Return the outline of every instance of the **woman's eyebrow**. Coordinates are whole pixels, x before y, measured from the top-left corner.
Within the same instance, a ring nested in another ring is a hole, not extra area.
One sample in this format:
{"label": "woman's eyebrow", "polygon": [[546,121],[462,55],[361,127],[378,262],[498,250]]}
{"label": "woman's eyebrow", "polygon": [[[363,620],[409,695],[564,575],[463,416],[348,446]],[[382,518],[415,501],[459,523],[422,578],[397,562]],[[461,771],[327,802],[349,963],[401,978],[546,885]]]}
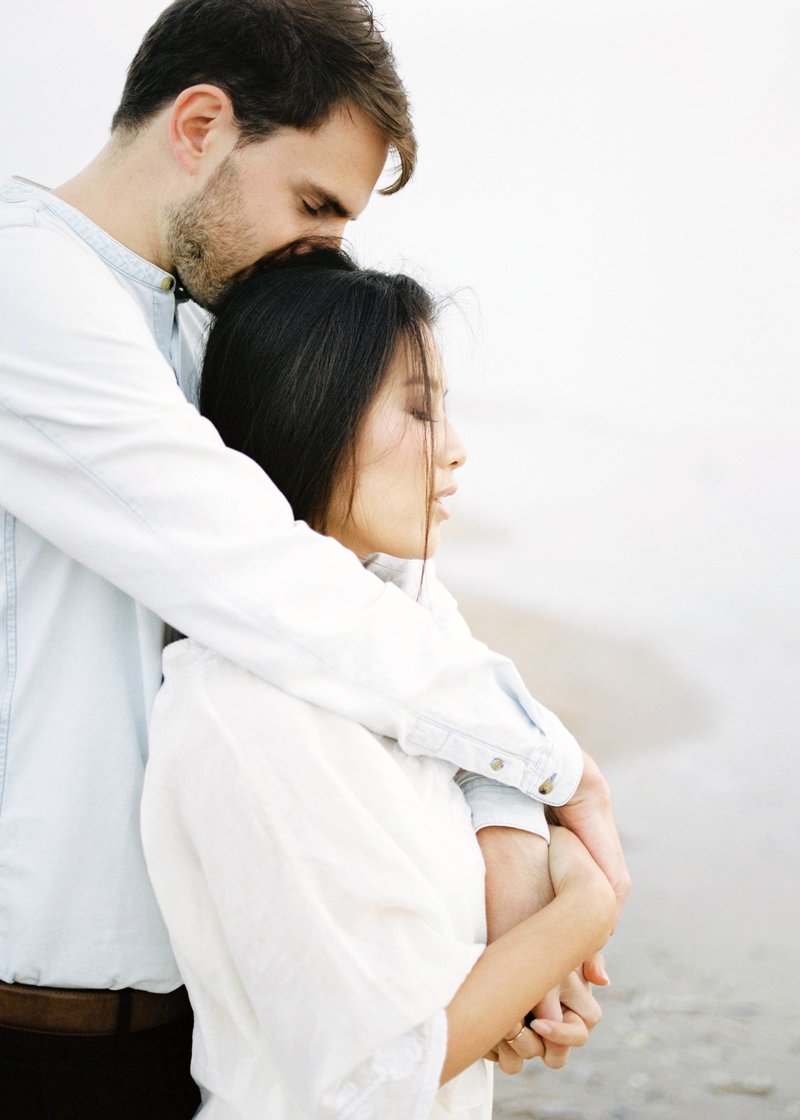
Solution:
{"label": "woman's eyebrow", "polygon": [[[425,381],[420,377],[411,376],[405,382],[405,387],[423,389],[425,388]],[[436,393],[440,391],[442,386],[440,380],[434,376],[429,379],[429,388],[432,393]]]}

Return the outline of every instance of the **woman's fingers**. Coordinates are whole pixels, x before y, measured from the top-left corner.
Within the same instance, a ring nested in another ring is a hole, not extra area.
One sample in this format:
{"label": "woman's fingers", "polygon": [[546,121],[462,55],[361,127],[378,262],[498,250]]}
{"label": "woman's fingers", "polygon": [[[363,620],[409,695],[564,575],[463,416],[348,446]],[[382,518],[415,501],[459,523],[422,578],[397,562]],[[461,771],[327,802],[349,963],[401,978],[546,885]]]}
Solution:
{"label": "woman's fingers", "polygon": [[508,1042],[503,1041],[498,1044],[497,1050],[499,1066],[502,1071],[507,1074],[517,1074],[523,1069],[524,1061]]}
{"label": "woman's fingers", "polygon": [[503,1040],[504,1045],[508,1047],[523,1060],[529,1060],[533,1058],[542,1056],[544,1052],[544,1042],[528,1027],[518,1022],[513,1032]]}
{"label": "woman's fingers", "polygon": [[[578,970],[574,970],[565,980],[560,989],[560,1005],[565,1010],[569,1009],[577,1014],[584,1022],[590,1032],[602,1020],[602,1010],[592,991],[591,986]],[[551,1019],[558,1020],[559,1016],[552,1016],[537,1008],[537,1017],[547,1020]]]}
{"label": "woman's fingers", "polygon": [[607,986],[610,982],[605,965],[604,957],[601,952],[597,952],[590,957],[583,965],[582,972],[585,980],[598,986]]}
{"label": "woman's fingers", "polygon": [[571,1048],[585,1044],[590,1032],[583,1019],[573,1011],[565,1008],[562,1021],[550,1020],[540,1018],[533,1020],[529,1028],[519,1022],[509,1033],[506,1038],[500,1041],[489,1056],[498,1062],[504,1073],[511,1074],[519,1073],[525,1061],[539,1056],[549,1068],[561,1068],[566,1064]]}
{"label": "woman's fingers", "polygon": [[544,1043],[543,1061],[549,1068],[560,1068],[566,1063],[571,1048],[584,1045],[588,1038],[589,1032],[584,1021],[572,1011],[565,1009],[563,1020],[559,1022],[549,1020],[537,1019],[532,1022],[531,1029]]}

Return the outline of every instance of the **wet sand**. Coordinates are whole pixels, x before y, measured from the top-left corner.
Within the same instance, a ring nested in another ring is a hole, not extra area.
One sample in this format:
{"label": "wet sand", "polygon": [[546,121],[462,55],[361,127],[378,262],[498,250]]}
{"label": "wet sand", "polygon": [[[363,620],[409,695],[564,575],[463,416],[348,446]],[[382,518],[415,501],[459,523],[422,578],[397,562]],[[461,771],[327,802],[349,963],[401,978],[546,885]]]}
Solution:
{"label": "wet sand", "polygon": [[[737,712],[716,720],[712,701],[654,653],[484,600],[466,600],[461,604],[476,633],[514,658],[527,679],[539,681],[539,694],[562,713],[609,776],[636,889],[606,955],[613,984],[601,996],[605,1017],[587,1046],[561,1071],[549,1071],[534,1062],[518,1078],[497,1077],[496,1117],[571,1120],[785,1120],[800,1117],[800,1021],[795,947],[797,924],[797,812],[788,789],[767,800],[754,784],[764,772],[754,765],[747,720],[736,741]],[[797,772],[793,741],[787,739],[783,750],[787,773]],[[713,773],[719,778],[716,799],[709,787]]]}
{"label": "wet sand", "polygon": [[[635,889],[606,955],[613,985],[601,995],[605,1019],[564,1070],[552,1072],[533,1062],[518,1078],[497,1077],[497,1120],[798,1120],[800,1116],[800,990],[796,946],[800,920],[800,736],[796,712],[800,663],[800,608],[794,588],[799,554],[793,498],[800,471],[788,469],[788,444],[764,439],[750,461],[732,439],[711,449],[719,471],[702,471],[711,446],[707,437],[685,456],[685,469],[667,471],[656,447],[612,494],[580,493],[582,465],[572,465],[563,486],[574,498],[560,520],[556,501],[541,511],[533,498],[525,520],[510,524],[491,511],[492,479],[443,554],[440,568],[476,634],[514,659],[534,693],[556,710],[601,764],[611,784]],[[665,532],[664,502],[645,504],[662,481],[683,517],[679,532]],[[636,511],[636,538],[626,538],[614,521],[630,514]],[[774,479],[751,480],[751,462],[771,464]],[[603,527],[603,552],[593,552],[592,519]],[[542,545],[544,516],[550,533]]]}

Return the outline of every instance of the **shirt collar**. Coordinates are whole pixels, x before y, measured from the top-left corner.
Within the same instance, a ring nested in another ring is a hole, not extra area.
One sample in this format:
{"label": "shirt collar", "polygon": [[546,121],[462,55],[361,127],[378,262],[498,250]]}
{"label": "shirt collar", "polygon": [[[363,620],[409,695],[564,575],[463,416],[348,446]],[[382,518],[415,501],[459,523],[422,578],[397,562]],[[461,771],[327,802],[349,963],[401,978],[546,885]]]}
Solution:
{"label": "shirt collar", "polygon": [[166,294],[174,294],[177,299],[189,299],[188,295],[178,286],[174,276],[136,254],[114,238],[80,211],[57,197],[47,187],[15,175],[10,183],[17,197],[27,195],[37,197],[43,207],[53,213],[96,253],[108,265],[132,280]]}

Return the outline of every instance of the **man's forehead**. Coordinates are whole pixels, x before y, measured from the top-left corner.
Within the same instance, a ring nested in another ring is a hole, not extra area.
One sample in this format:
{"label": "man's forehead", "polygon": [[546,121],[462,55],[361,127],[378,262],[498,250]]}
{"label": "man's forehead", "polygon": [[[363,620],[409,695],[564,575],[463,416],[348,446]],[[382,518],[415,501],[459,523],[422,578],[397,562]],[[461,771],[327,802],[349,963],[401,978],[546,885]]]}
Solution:
{"label": "man's forehead", "polygon": [[275,181],[282,178],[296,191],[309,193],[309,202],[347,220],[354,220],[367,204],[388,157],[388,144],[376,133],[361,136],[360,141],[347,132],[339,141],[335,135],[322,136],[319,131],[281,129],[262,140],[240,148],[241,155],[251,164],[256,175]]}

